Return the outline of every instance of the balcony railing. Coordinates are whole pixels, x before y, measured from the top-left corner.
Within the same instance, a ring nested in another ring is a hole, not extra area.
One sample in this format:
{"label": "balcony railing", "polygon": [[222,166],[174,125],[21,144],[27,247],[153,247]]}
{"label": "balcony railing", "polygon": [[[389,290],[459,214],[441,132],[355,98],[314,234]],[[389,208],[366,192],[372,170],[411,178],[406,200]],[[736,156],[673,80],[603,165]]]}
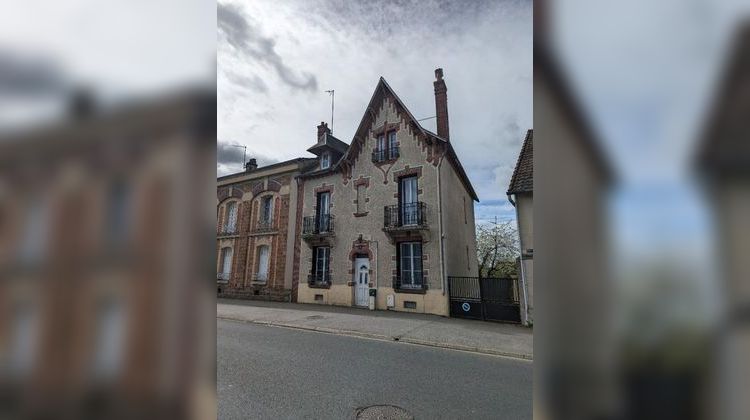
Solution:
{"label": "balcony railing", "polygon": [[327,287],[331,285],[330,272],[325,272],[323,273],[316,273],[308,275],[308,285],[311,287]]}
{"label": "balcony railing", "polygon": [[266,232],[273,231],[274,229],[272,220],[268,219],[268,220],[261,219],[257,221],[255,228],[255,232]]}
{"label": "balcony railing", "polygon": [[400,276],[394,277],[393,282],[393,288],[400,291],[414,292],[417,293],[423,292],[427,290],[426,278],[423,275],[414,273],[410,278],[404,278]]}
{"label": "balcony railing", "polygon": [[416,227],[425,227],[427,223],[425,211],[426,207],[423,202],[415,202],[411,203],[385,206],[384,211],[384,228],[389,229]]}
{"label": "balcony railing", "polygon": [[377,149],[372,152],[372,161],[376,163],[397,159],[399,156],[399,146],[394,146],[384,149]]}
{"label": "balcony railing", "polygon": [[225,225],[220,227],[218,234],[218,236],[226,236],[235,235],[238,233],[238,229],[237,225],[231,226]]}
{"label": "balcony railing", "polygon": [[334,216],[329,214],[324,215],[314,216],[308,216],[303,219],[303,236],[310,236],[319,235],[332,234],[334,230]]}
{"label": "balcony railing", "polygon": [[217,275],[217,281],[220,282],[227,282],[230,280],[231,274],[232,273],[224,273],[218,272]]}

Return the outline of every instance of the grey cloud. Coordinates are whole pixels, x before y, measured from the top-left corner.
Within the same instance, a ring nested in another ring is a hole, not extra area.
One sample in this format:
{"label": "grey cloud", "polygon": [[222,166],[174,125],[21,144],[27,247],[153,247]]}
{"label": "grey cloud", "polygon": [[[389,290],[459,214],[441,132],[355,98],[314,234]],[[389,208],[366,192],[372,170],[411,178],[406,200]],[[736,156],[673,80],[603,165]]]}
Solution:
{"label": "grey cloud", "polygon": [[256,23],[250,17],[246,18],[237,6],[217,3],[217,22],[219,30],[225,35],[227,41],[231,46],[253,58],[272,67],[284,83],[294,88],[309,91],[314,91],[318,90],[317,80],[315,76],[307,72],[300,71],[299,74],[287,66],[282,58],[275,50],[275,39],[261,35]]}
{"label": "grey cloud", "polygon": [[[244,151],[241,145],[220,140],[217,143],[217,169],[221,172],[230,173],[242,170],[243,155]],[[248,147],[246,157],[248,159],[254,158],[259,166],[264,166],[279,162],[278,160],[259,154]]]}
{"label": "grey cloud", "polygon": [[269,89],[265,82],[259,76],[255,75],[251,77],[238,74],[230,71],[226,71],[225,74],[228,80],[237,85],[258,93],[267,93]]}

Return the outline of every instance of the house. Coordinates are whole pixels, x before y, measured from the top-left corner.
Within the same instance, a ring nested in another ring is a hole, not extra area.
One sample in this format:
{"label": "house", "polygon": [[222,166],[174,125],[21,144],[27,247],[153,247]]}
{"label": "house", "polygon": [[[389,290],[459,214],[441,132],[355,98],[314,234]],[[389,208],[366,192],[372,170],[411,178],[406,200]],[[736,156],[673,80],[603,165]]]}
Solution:
{"label": "house", "polygon": [[454,150],[449,130],[446,86],[442,69],[436,69],[434,85],[436,108],[437,134],[427,130],[419,123],[384,79],[380,78],[350,144],[337,139],[324,123],[318,126],[314,145],[308,150],[316,156],[316,166],[298,176],[302,189],[303,228],[300,255],[300,282],[297,294],[298,302],[367,307],[374,293],[373,308],[444,315],[449,313],[447,276],[478,276],[473,202],[478,198]]}
{"label": "house", "polygon": [[214,327],[204,321],[212,319],[215,301],[205,277],[212,267],[204,257],[212,250],[206,241],[212,225],[209,203],[213,194],[212,176],[215,145],[215,92],[198,89],[157,98],[133,100],[101,110],[82,106],[69,118],[3,135],[0,141],[0,339],[0,390],[3,396],[3,418],[64,418],[169,417],[176,412],[195,416],[195,397],[206,400],[213,376],[213,347],[204,345],[213,341]]}
{"label": "house", "polygon": [[750,400],[744,397],[744,390],[750,388],[750,330],[748,320],[750,304],[750,261],[747,254],[750,249],[750,170],[750,150],[747,139],[750,132],[750,123],[747,116],[750,109],[746,87],[750,81],[750,21],[746,20],[739,24],[735,31],[714,97],[700,137],[695,169],[701,177],[703,192],[713,216],[713,224],[716,231],[714,241],[720,248],[716,253],[720,296],[722,307],[722,323],[716,336],[713,370],[715,388],[709,396],[711,413],[720,419],[750,418]]}
{"label": "house", "polygon": [[297,184],[296,177],[310,166],[318,163],[316,159],[298,158],[258,168],[255,158],[246,163],[244,172],[219,177],[217,185],[217,235],[216,240],[217,262],[217,284],[219,296],[255,298],[282,301],[295,301],[298,281],[299,249],[302,202],[301,185]]}
{"label": "house", "polygon": [[520,302],[521,322],[526,325],[533,325],[533,234],[533,130],[529,129],[524,140],[507,192],[508,199],[515,208],[520,247],[520,255],[518,259],[522,298]]}

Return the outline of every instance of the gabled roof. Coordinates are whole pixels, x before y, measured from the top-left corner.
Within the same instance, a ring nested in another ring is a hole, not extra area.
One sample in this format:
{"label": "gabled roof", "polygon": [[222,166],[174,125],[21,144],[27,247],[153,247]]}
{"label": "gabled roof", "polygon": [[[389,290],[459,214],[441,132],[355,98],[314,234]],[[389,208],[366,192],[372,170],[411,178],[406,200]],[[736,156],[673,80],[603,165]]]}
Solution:
{"label": "gabled roof", "polygon": [[391,95],[398,108],[408,116],[411,130],[431,142],[439,142],[447,148],[446,156],[455,169],[465,187],[473,200],[479,201],[476,193],[450,142],[442,138],[421,126],[416,119],[383,77],[380,77],[359,125],[351,142],[342,158],[328,170],[315,171],[302,176],[311,176],[340,170],[345,165],[351,165],[361,150],[362,145],[369,134],[368,129],[374,117],[375,111],[379,107],[386,95]]}
{"label": "gabled roof", "polygon": [[509,195],[519,193],[533,192],[533,129],[529,129],[527,133],[513,173],[507,193]]}

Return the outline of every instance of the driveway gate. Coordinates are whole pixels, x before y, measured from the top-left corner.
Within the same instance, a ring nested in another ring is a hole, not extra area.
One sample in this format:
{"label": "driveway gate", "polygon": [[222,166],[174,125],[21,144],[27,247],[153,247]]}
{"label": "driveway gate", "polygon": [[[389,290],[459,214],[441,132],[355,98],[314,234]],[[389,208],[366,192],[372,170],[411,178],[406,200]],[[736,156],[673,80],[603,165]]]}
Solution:
{"label": "driveway gate", "polygon": [[511,322],[520,323],[519,291],[517,279],[509,278],[448,277],[450,304],[450,317],[456,317],[485,320]]}

